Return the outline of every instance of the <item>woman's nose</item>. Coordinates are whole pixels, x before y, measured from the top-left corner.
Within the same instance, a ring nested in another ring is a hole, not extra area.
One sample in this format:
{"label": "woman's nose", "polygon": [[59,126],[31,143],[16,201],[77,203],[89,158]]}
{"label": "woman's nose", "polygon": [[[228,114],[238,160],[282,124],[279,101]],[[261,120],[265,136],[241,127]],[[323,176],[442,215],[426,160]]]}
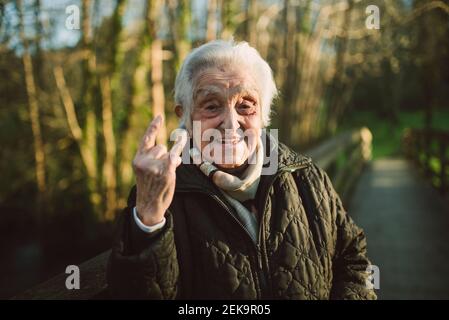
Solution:
{"label": "woman's nose", "polygon": [[233,109],[229,110],[225,113],[224,118],[222,123],[223,129],[229,129],[234,131],[240,128],[239,119],[238,121],[238,116],[237,112]]}

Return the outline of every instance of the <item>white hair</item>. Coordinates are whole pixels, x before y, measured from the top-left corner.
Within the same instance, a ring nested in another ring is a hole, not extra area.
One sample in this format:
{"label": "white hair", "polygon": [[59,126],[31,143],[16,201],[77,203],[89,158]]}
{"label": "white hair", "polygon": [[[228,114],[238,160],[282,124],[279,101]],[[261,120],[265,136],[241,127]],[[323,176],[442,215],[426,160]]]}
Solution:
{"label": "white hair", "polygon": [[212,67],[235,66],[240,68],[244,65],[255,81],[258,88],[261,110],[262,126],[266,128],[270,123],[271,104],[278,92],[273,77],[271,68],[268,64],[260,55],[256,49],[252,47],[246,42],[241,42],[237,43],[232,40],[227,41],[223,40],[214,40],[200,46],[190,52],[184,61],[177,75],[175,83],[174,97],[176,105],[181,105],[183,109],[183,114],[180,125],[190,129],[192,124],[191,115],[193,104],[193,79],[199,72]]}

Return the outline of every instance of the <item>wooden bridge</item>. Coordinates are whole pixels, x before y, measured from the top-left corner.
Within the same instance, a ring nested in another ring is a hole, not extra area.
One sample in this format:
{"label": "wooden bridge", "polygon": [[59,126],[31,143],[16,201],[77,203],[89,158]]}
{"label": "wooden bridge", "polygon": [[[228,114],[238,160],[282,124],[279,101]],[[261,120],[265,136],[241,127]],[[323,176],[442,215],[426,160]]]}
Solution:
{"label": "wooden bridge", "polygon": [[[368,129],[364,128],[336,136],[308,152],[315,162],[329,173],[337,190],[347,204],[348,212],[365,231],[368,242],[368,254],[373,264],[379,267],[380,275],[380,288],[377,292],[380,299],[449,299],[449,201],[441,195],[446,191],[449,174],[447,155],[447,141],[445,135],[424,136],[416,132],[411,132],[407,135],[406,146],[413,146],[414,153],[405,152],[416,161],[416,165],[404,158],[392,159],[381,159],[369,162],[371,155],[371,134]],[[77,290],[67,290],[65,284],[67,275],[63,273],[50,280],[15,297],[15,299],[84,299],[107,298],[105,272],[109,250],[80,265],[81,288]],[[435,173],[430,164],[433,155],[431,145],[431,137],[437,137],[437,155],[440,161],[439,172]],[[430,177],[437,176],[441,178],[440,193],[418,171],[419,166]],[[415,150],[424,150],[424,156]]]}
{"label": "wooden bridge", "polygon": [[359,226],[364,228],[368,242],[368,254],[373,264],[379,266],[380,276],[380,288],[377,293],[380,299],[449,299],[449,206],[440,195],[417,171],[407,160],[400,159],[378,159],[367,166],[358,182],[349,211]]}

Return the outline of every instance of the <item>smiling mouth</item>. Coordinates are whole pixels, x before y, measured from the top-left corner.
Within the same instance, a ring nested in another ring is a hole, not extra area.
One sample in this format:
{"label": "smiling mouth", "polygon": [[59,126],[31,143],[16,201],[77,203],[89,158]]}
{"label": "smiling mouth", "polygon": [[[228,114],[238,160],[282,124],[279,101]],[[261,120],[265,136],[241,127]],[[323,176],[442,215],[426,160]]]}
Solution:
{"label": "smiling mouth", "polygon": [[218,140],[218,142],[224,145],[234,145],[240,143],[242,140],[243,142],[243,137],[235,137],[237,138],[223,139]]}

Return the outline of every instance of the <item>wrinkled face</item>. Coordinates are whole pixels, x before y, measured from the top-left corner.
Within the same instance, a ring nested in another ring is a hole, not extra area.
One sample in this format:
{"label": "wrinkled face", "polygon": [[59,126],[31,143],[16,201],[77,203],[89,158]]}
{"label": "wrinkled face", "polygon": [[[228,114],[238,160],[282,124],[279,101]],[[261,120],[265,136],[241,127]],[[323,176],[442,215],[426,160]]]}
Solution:
{"label": "wrinkled face", "polygon": [[260,102],[257,87],[254,80],[247,72],[228,68],[210,68],[198,73],[194,78],[193,107],[191,117],[193,122],[193,126],[201,124],[200,130],[202,139],[199,143],[194,131],[194,138],[196,146],[201,148],[202,154],[217,166],[223,169],[232,169],[242,166],[255,149],[262,127]]}

